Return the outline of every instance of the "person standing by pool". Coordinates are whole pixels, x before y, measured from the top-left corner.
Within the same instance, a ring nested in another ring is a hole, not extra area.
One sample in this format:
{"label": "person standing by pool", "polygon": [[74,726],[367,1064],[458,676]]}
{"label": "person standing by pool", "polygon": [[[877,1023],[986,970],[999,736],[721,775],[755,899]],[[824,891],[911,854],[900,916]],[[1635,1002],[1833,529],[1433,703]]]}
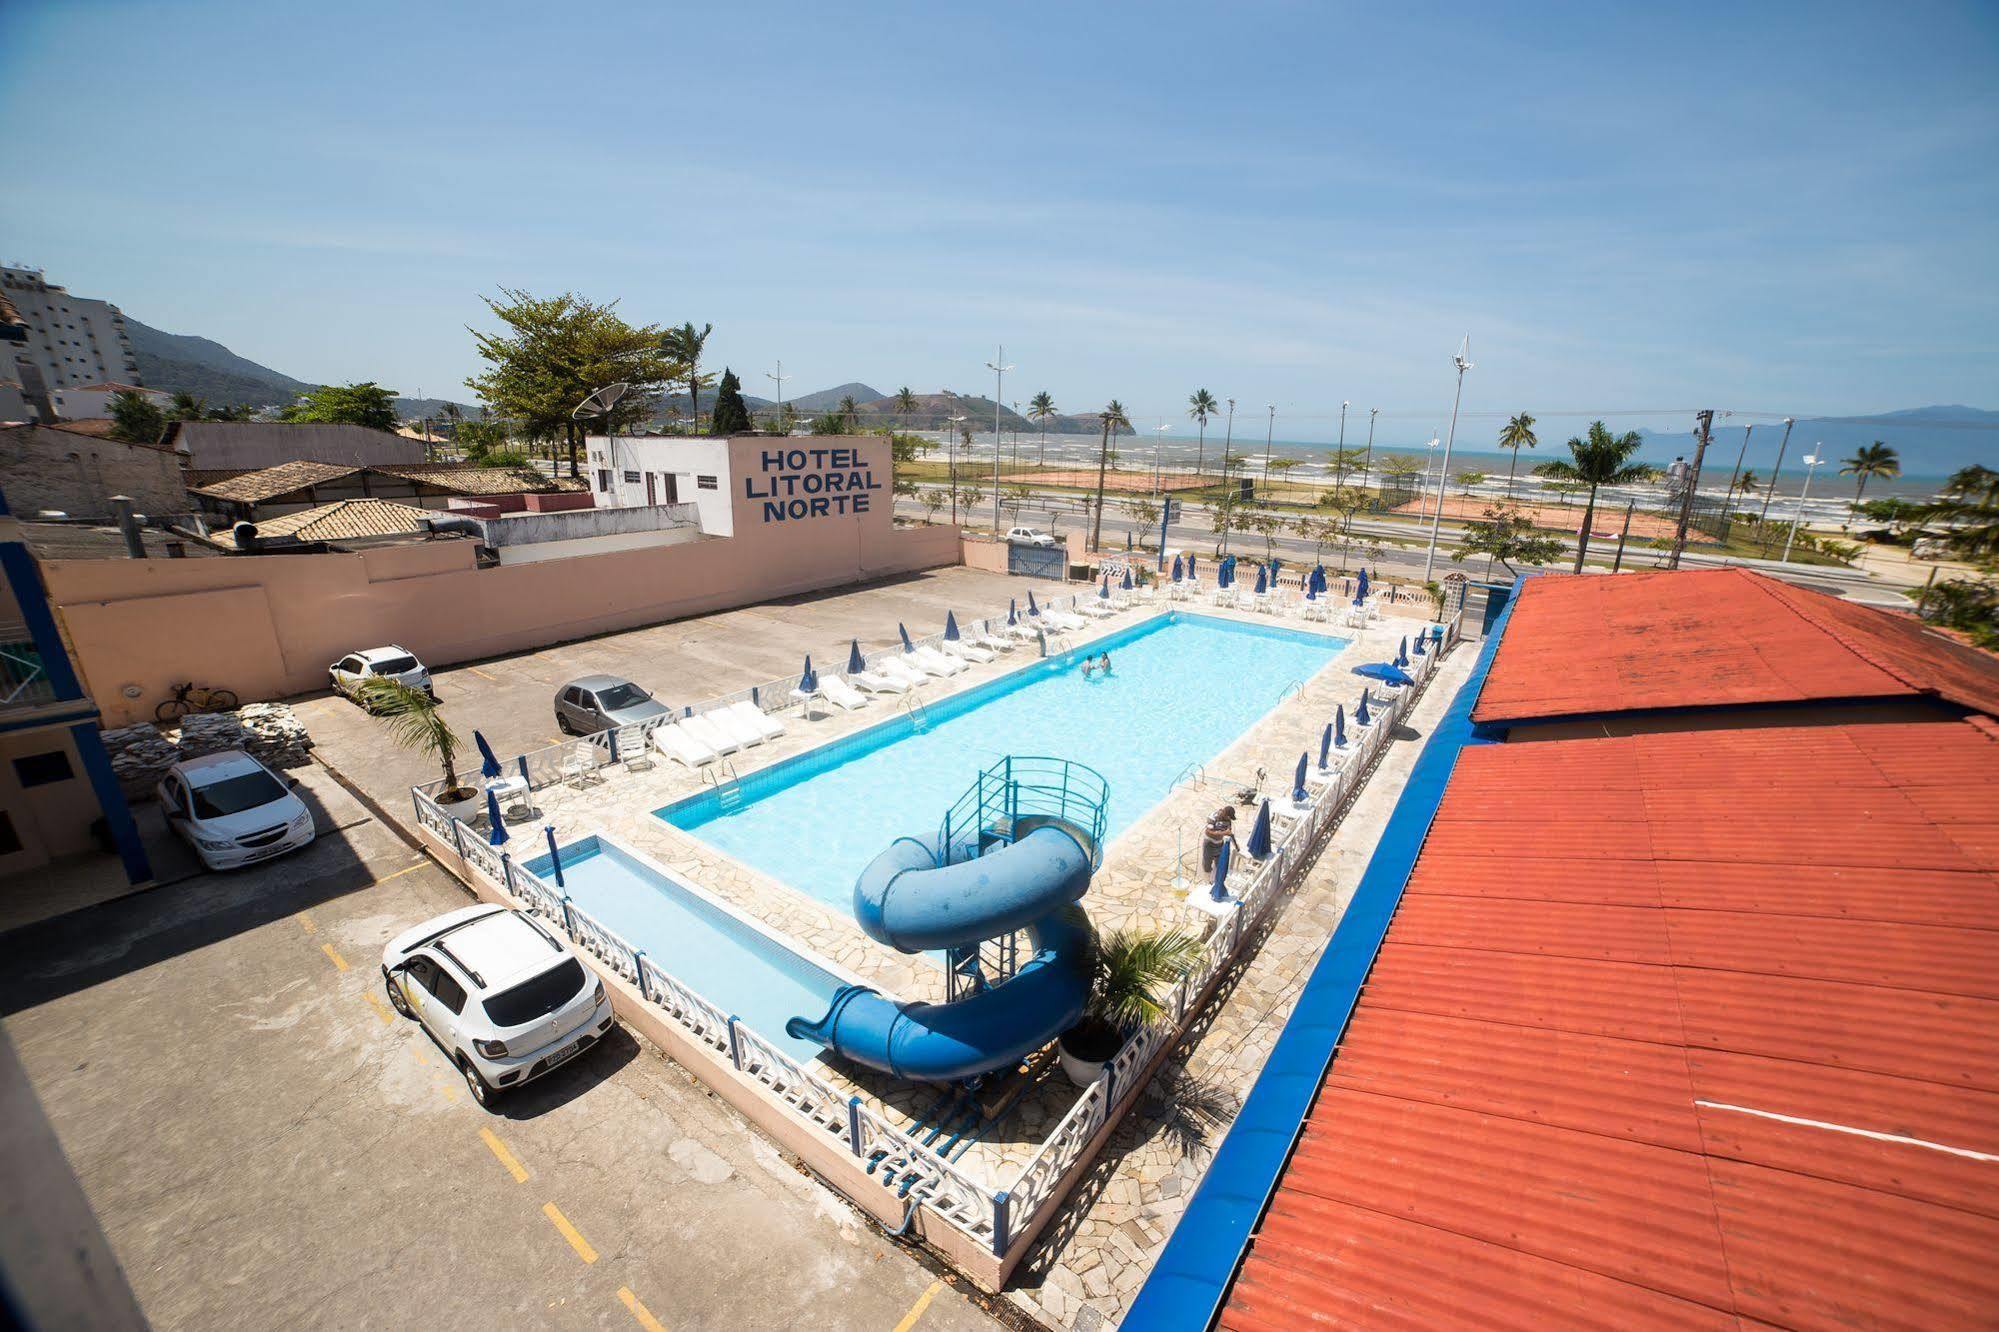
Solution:
{"label": "person standing by pool", "polygon": [[1202,874],[1211,874],[1224,843],[1239,851],[1240,847],[1236,845],[1233,830],[1236,811],[1233,805],[1225,805],[1217,810],[1205,826],[1202,845]]}

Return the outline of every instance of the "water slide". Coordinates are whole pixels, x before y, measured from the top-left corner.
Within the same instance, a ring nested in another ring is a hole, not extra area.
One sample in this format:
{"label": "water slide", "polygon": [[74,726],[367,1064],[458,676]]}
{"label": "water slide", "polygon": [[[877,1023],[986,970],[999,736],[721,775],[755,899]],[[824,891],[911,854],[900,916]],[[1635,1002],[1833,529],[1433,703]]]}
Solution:
{"label": "water slide", "polygon": [[[1017,930],[1026,933],[1033,954],[1012,975],[950,1003],[898,1002],[867,986],[845,986],[834,995],[828,1013],[815,1021],[793,1016],[786,1029],[796,1039],[813,1040],[854,1061],[904,1078],[943,1082],[973,1077],[1013,1064],[1050,1041],[1081,1018],[1090,985],[1094,933],[1078,902],[1089,888],[1102,822],[1072,807],[1057,813],[1022,813],[1037,791],[1010,780],[984,795],[974,817],[961,823],[976,835],[954,839],[950,817],[934,846],[912,837],[899,838],[861,872],[854,892],[855,917],[869,936],[905,952],[969,948]],[[1064,803],[1074,806],[1065,782]]]}

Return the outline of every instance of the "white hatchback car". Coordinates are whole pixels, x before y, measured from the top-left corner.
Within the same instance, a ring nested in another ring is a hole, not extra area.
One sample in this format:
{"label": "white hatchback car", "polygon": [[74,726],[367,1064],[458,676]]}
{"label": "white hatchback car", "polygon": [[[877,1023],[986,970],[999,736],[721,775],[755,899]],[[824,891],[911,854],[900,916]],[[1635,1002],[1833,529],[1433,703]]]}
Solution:
{"label": "white hatchback car", "polygon": [[460,1071],[477,1103],[490,1108],[500,1095],[567,1062],[597,1042],[610,1029],[614,1015],[605,987],[552,931],[531,915],[492,904],[481,904],[444,914],[397,936],[384,950],[382,968],[388,996],[397,1011],[422,1023]]}
{"label": "white hatchback car", "polygon": [[233,750],[180,761],[167,768],[155,791],[170,828],[187,841],[210,870],[228,869],[266,859],[309,845],[317,834],[311,812],[283,780],[246,751]]}
{"label": "white hatchback car", "polygon": [[329,682],[335,691],[358,701],[358,691],[367,680],[379,678],[392,678],[436,696],[430,675],[416,656],[400,646],[389,645],[350,653],[329,667]]}
{"label": "white hatchback car", "polygon": [[1051,547],[1057,544],[1056,538],[1050,533],[1029,527],[1016,527],[1010,528],[1004,540],[1013,544],[1023,544],[1041,547]]}

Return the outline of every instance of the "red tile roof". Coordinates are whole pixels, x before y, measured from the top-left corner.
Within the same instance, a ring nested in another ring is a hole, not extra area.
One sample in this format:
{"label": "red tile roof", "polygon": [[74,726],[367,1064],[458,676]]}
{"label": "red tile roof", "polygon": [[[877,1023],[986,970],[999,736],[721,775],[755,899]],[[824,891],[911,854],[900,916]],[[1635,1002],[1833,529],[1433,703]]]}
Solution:
{"label": "red tile roof", "polygon": [[1932,630],[1911,616],[1865,607],[1743,569],[1619,575],[1546,576],[1528,579],[1472,715],[1480,723],[1501,723],[1651,710],[1868,699],[1938,698],[1986,713],[1999,713],[1999,658]]}
{"label": "red tile roof", "polygon": [[1999,957],[1999,736],[1984,717],[1972,720],[1668,733],[1467,748],[1462,755],[1344,1038],[1231,1293],[1221,1327],[1270,1330],[1320,1319],[1351,1326],[1987,1326],[1999,1315]]}

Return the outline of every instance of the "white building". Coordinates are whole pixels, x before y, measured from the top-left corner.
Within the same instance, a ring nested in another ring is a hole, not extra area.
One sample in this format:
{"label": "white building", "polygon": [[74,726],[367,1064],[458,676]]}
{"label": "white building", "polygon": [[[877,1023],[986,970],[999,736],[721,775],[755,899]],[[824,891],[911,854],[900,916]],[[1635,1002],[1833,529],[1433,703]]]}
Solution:
{"label": "white building", "polygon": [[53,388],[50,394],[57,417],[64,421],[110,418],[112,399],[121,392],[132,392],[162,408],[169,406],[172,400],[171,395],[161,390],[145,388],[136,384],[107,381],[66,388]]}
{"label": "white building", "polygon": [[589,485],[598,507],[630,507],[661,504],[692,504],[699,510],[701,531],[715,536],[734,533],[728,438],[592,436],[587,439]]}
{"label": "white building", "polygon": [[114,381],[134,385],[143,383],[120,309],[108,302],[75,296],[59,285],[48,284],[41,270],[0,265],[0,287],[26,327],[27,341],[7,344],[15,374],[6,377],[21,385],[32,399],[39,390],[49,393],[68,388]]}

